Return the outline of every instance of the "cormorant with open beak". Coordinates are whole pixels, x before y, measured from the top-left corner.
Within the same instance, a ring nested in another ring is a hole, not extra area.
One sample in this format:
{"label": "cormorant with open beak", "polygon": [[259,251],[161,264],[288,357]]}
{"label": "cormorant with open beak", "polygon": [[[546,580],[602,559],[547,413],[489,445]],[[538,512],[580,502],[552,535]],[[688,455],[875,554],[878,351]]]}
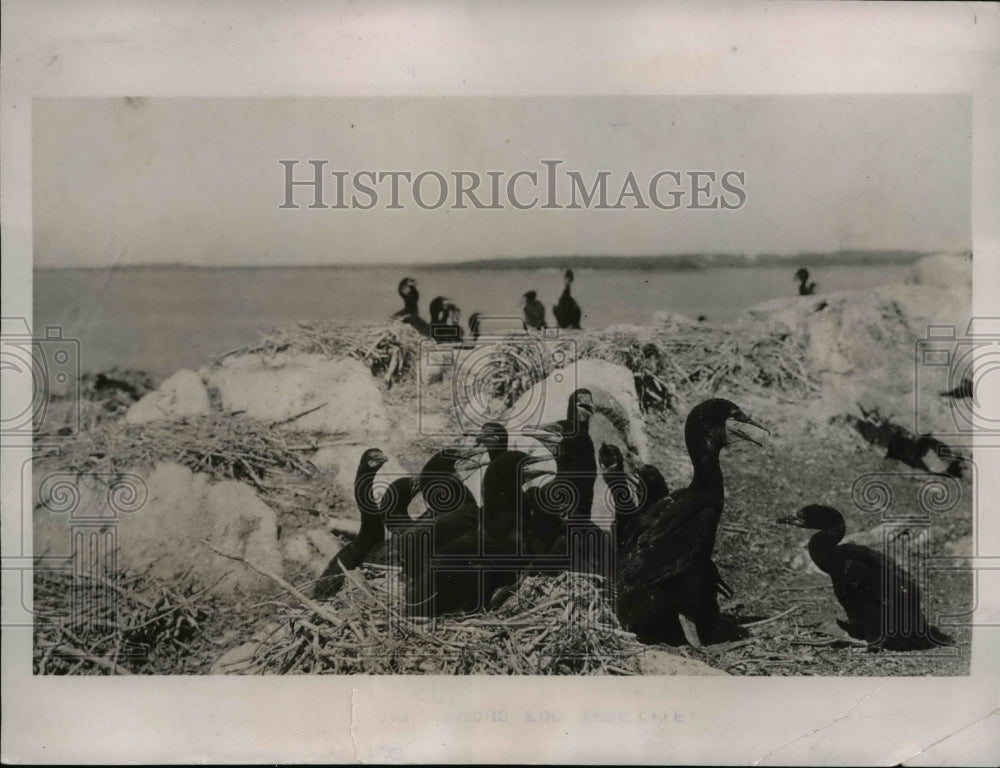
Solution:
{"label": "cormorant with open beak", "polygon": [[712,558],[717,530],[724,507],[724,481],[719,459],[721,450],[737,438],[761,445],[745,429],[745,424],[767,432],[730,400],[714,398],[698,404],[688,415],[685,425],[685,441],[694,470],[693,479],[687,487],[655,505],[650,511],[649,527],[639,532],[635,544],[625,555],[619,569],[617,611],[621,624],[647,642],[689,643],[697,647],[709,640],[719,612],[717,598],[719,575]]}

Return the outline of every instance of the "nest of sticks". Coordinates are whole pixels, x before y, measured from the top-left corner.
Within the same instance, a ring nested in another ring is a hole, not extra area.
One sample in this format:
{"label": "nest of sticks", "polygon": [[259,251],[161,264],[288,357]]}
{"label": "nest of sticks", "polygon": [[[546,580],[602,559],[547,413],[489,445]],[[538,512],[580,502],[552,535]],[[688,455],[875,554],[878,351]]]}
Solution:
{"label": "nest of sticks", "polygon": [[37,568],[34,573],[34,633],[33,666],[35,674],[121,675],[183,673],[200,651],[207,662],[209,649],[203,628],[217,612],[211,598],[206,598],[212,587],[196,591],[192,586],[182,587],[167,585],[140,575],[123,572],[98,575],[62,569]]}
{"label": "nest of sticks", "polygon": [[217,665],[216,671],[232,674],[534,674],[628,675],[640,673],[638,658],[645,650],[632,633],[622,630],[596,576],[567,572],[554,576],[531,576],[523,579],[515,592],[497,608],[470,615],[429,619],[408,617],[402,601],[403,587],[398,568],[369,565],[346,573],[345,587],[329,601],[316,602],[285,581],[247,563],[284,587],[277,620],[250,645],[252,650]]}
{"label": "nest of sticks", "polygon": [[229,356],[253,354],[274,355],[285,351],[313,354],[321,354],[332,358],[349,357],[360,360],[371,370],[372,374],[381,378],[386,387],[391,387],[415,368],[421,342],[426,341],[425,337],[405,323],[399,322],[345,326],[333,320],[301,321],[296,327],[275,329],[266,334],[255,344],[231,350],[218,357],[219,361]]}
{"label": "nest of sticks", "polygon": [[683,324],[674,321],[656,327],[620,326],[551,339],[538,336],[510,336],[490,343],[496,344],[491,371],[480,378],[488,385],[488,394],[510,406],[536,383],[557,369],[586,358],[600,359],[630,369],[645,407],[668,408],[684,397],[705,398],[715,396],[722,388],[746,391],[777,391],[789,398],[806,399],[818,391],[819,385],[805,365],[805,349],[802,341],[796,337],[761,326],[722,327],[703,324]]}
{"label": "nest of sticks", "polygon": [[55,447],[42,447],[35,451],[35,460],[56,462],[61,469],[81,476],[90,475],[112,479],[129,470],[149,470],[162,462],[176,462],[196,472],[208,473],[215,480],[233,479],[250,483],[264,500],[288,506],[288,497],[297,496],[320,471],[305,455],[324,446],[345,444],[340,436],[296,430],[285,419],[283,423],[268,423],[233,414],[209,414],[131,425],[121,420],[99,424],[70,438]]}

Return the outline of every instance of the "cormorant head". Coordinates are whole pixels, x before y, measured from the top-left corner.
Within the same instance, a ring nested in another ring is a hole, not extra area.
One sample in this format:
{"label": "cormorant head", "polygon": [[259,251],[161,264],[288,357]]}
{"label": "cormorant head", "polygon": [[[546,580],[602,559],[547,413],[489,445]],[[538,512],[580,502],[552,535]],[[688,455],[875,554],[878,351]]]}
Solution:
{"label": "cormorant head", "polygon": [[411,277],[406,277],[398,284],[398,293],[404,298],[412,292],[416,290],[416,281]]}
{"label": "cormorant head", "polygon": [[666,497],[669,493],[669,486],[659,469],[652,465],[645,464],[637,470],[637,478],[640,490],[640,498],[649,503],[654,503]]}
{"label": "cormorant head", "polygon": [[536,300],[537,294],[535,290],[530,290],[524,294],[523,299],[527,302],[532,302]]}
{"label": "cormorant head", "polygon": [[809,272],[804,268],[799,268],[795,274],[795,278],[801,282],[805,282],[809,277]]}
{"label": "cormorant head", "polygon": [[598,457],[599,463],[603,470],[608,471],[616,471],[621,472],[624,468],[624,458],[620,449],[615,444],[602,443],[598,452]]}
{"label": "cormorant head", "polygon": [[818,505],[809,505],[799,509],[796,515],[779,518],[777,522],[802,528],[822,530],[844,528],[844,520],[842,514],[836,509],[828,506]]}
{"label": "cormorant head", "polygon": [[568,403],[567,414],[568,420],[572,422],[587,423],[595,411],[592,394],[589,389],[582,388],[576,390],[570,395]]}
{"label": "cormorant head", "polygon": [[564,274],[564,278],[565,282],[570,283],[574,282],[574,274],[572,269],[567,269]]}
{"label": "cormorant head", "polygon": [[487,422],[482,425],[480,433],[476,436],[476,445],[485,447],[492,457],[498,453],[504,453],[508,448],[509,437],[507,431],[504,426],[497,422]]}
{"label": "cormorant head", "polygon": [[691,410],[685,424],[685,436],[690,452],[693,446],[704,446],[709,450],[717,451],[733,442],[732,438],[743,439],[760,446],[760,442],[746,432],[742,425],[749,425],[770,434],[766,428],[746,415],[737,405],[724,398],[712,398],[701,403]]}
{"label": "cormorant head", "polygon": [[388,526],[391,519],[403,522],[409,522],[408,506],[417,493],[419,488],[413,477],[403,476],[395,479],[386,487],[379,501],[379,509],[381,514],[385,516]]}
{"label": "cormorant head", "polygon": [[360,464],[360,468],[367,469],[373,471],[385,464],[388,460],[383,451],[377,448],[370,448],[363,453]]}

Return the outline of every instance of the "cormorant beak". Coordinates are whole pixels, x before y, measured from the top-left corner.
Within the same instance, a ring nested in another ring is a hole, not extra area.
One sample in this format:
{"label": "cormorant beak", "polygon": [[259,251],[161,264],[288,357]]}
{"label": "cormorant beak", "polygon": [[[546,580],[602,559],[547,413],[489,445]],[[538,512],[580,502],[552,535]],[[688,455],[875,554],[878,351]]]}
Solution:
{"label": "cormorant beak", "polygon": [[759,446],[763,448],[763,444],[748,434],[743,430],[737,427],[730,425],[730,421],[746,424],[756,428],[766,433],[770,436],[770,431],[765,427],[752,419],[741,412],[739,412],[729,417],[726,423],[726,428],[728,433]]}
{"label": "cormorant beak", "polygon": [[799,517],[795,516],[788,516],[779,518],[775,521],[781,524],[791,525],[796,527],[805,528],[805,524]]}

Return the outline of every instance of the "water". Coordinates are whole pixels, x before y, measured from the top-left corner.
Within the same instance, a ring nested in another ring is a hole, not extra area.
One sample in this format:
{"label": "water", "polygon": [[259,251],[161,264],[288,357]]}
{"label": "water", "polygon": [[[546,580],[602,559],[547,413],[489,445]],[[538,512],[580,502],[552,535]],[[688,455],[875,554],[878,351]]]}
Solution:
{"label": "water", "polygon": [[[83,370],[100,370],[115,366],[146,370],[161,379],[181,367],[198,368],[211,355],[252,343],[262,331],[308,319],[335,318],[348,323],[382,321],[403,305],[396,292],[398,281],[408,273],[419,282],[421,312],[426,319],[429,300],[441,294],[458,302],[465,321],[472,312],[503,316],[520,315],[519,300],[524,292],[534,288],[547,308],[547,320],[553,324],[551,309],[562,289],[562,272],[554,269],[512,270],[340,268],[201,269],[176,267],[115,270],[38,270],[34,277],[34,332],[41,336],[46,326],[62,325],[64,336],[80,339]],[[784,266],[744,268],[729,267],[674,271],[576,269],[573,294],[584,310],[583,328],[625,323],[648,324],[656,311],[669,310],[694,318],[704,314],[710,322],[729,322],[753,305],[777,297],[795,295],[794,269]],[[830,266],[811,270],[822,292],[858,289],[902,281],[909,267],[895,264],[880,266]]]}

